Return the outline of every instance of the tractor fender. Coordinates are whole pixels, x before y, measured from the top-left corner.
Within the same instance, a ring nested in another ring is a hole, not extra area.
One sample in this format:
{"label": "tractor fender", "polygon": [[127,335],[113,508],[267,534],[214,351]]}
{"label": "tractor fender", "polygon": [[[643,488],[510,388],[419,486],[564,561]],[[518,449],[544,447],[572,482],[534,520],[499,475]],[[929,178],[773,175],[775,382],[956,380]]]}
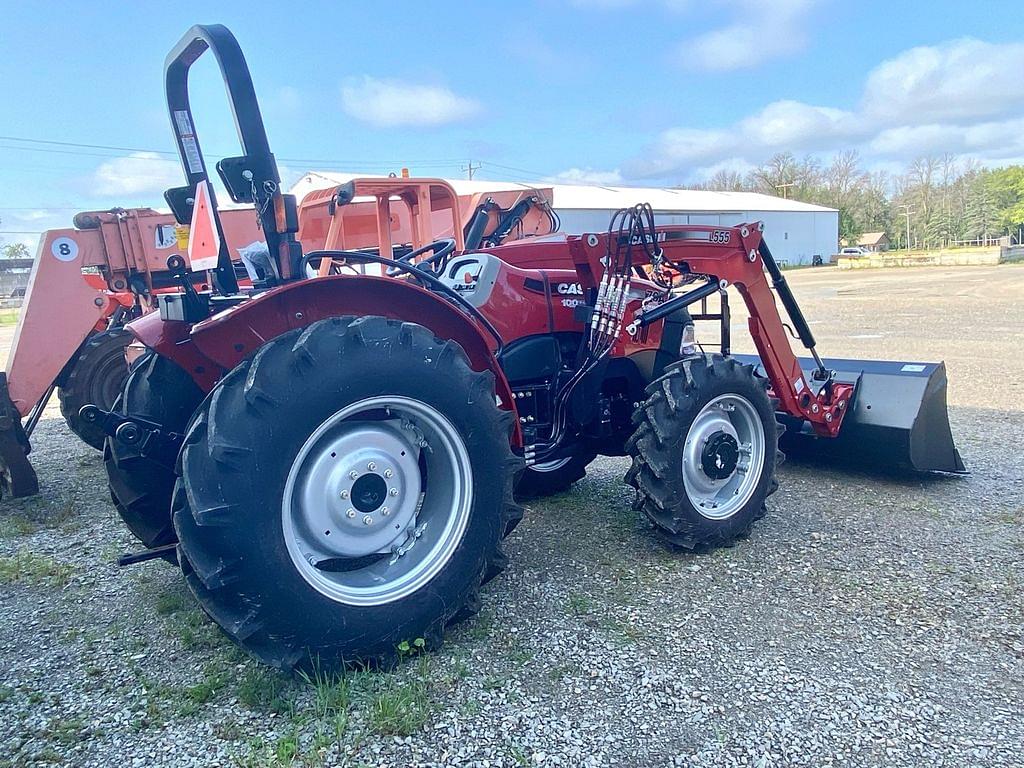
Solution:
{"label": "tractor fender", "polygon": [[[205,391],[209,391],[223,373],[233,368],[267,342],[291,330],[306,327],[322,319],[348,315],[373,315],[416,323],[429,329],[439,338],[456,341],[467,354],[472,368],[478,371],[491,370],[495,379],[495,390],[502,409],[515,411],[511,388],[494,353],[494,342],[477,323],[439,296],[409,282],[388,277],[337,275],[291,283],[268,291],[193,326],[186,341],[183,332],[188,328],[184,324],[141,318],[128,327],[139,340],[182,365]],[[522,441],[517,419],[512,442],[519,447]]]}

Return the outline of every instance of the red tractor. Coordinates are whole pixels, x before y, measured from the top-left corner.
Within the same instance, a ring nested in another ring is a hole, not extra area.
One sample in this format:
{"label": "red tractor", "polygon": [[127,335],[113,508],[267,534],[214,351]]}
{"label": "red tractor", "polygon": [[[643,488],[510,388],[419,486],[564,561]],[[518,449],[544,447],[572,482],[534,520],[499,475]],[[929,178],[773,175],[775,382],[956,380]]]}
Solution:
{"label": "red tractor", "polygon": [[[209,293],[182,279],[183,292],[159,296],[160,308],[127,327],[148,350],[130,373],[118,409],[83,408],[82,417],[104,430],[118,460],[107,464],[116,499],[139,513],[134,525],[153,548],[132,559],[175,558],[199,603],[233,640],[266,663],[286,669],[389,662],[405,640],[436,647],[447,625],[478,610],[480,587],[506,567],[501,543],[523,516],[515,495],[564,489],[597,454],[633,458],[626,480],[655,532],[676,546],[697,549],[732,543],[765,514],[765,499],[775,490],[781,418],[795,438],[850,447],[862,458],[922,470],[963,471],[945,414],[945,375],[943,365],[821,360],[798,306],[755,222],[732,227],[658,226],[648,205],[619,211],[605,232],[549,236],[463,250],[453,238],[395,251],[383,236],[376,250],[301,250],[296,200],[282,192],[247,66],[235,38],[223,26],[195,26],[166,59],[166,92],[187,183],[165,197],[181,223],[209,214],[213,230],[221,227],[188,100],[188,69],[208,49],[214,53],[226,83],[244,154],[216,164],[232,200],[254,205],[269,251],[250,289],[240,290],[222,237]],[[733,287],[744,301],[759,359],[730,355],[728,295]],[[694,320],[717,320],[721,332],[713,355],[694,337]],[[778,296],[811,360],[795,358],[774,298]],[[343,205],[352,193],[341,187],[333,193]]]}

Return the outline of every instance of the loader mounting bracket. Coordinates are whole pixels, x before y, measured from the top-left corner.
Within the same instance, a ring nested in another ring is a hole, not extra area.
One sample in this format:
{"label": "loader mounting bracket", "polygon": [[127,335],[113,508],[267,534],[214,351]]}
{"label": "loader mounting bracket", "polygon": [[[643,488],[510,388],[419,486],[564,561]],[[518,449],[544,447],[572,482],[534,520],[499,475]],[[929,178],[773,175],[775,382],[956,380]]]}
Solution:
{"label": "loader mounting bracket", "polygon": [[173,470],[184,438],[183,434],[166,430],[160,424],[136,417],[129,417],[113,411],[105,411],[92,404],[81,407],[80,416],[83,421],[97,425],[102,431],[122,444],[134,448],[142,456]]}

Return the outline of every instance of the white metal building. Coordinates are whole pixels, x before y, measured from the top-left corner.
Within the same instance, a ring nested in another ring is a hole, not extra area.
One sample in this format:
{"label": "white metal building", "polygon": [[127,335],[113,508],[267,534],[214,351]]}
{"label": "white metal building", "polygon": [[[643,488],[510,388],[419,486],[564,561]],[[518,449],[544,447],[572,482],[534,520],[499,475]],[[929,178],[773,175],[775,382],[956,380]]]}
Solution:
{"label": "white metal building", "polygon": [[[562,219],[562,231],[570,233],[598,232],[606,230],[612,213],[621,208],[644,202],[652,204],[658,224],[704,224],[728,226],[761,220],[765,223],[765,238],[779,262],[808,265],[816,254],[826,261],[838,250],[838,211],[830,208],[751,192],[721,192],[683,189],[568,185],[539,182],[535,184],[495,181],[447,179],[459,195],[488,191],[548,188],[553,190],[552,205]],[[344,183],[361,175],[333,172],[310,172],[290,190],[300,198],[310,191]]]}

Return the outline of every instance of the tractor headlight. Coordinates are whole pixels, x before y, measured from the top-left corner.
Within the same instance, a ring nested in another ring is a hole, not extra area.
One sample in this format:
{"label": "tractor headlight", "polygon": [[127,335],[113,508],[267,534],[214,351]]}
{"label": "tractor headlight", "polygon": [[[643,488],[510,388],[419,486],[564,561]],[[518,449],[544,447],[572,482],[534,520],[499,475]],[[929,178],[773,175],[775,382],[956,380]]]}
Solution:
{"label": "tractor headlight", "polygon": [[690,323],[683,327],[682,335],[680,345],[680,356],[685,358],[696,355],[698,351],[694,324]]}

